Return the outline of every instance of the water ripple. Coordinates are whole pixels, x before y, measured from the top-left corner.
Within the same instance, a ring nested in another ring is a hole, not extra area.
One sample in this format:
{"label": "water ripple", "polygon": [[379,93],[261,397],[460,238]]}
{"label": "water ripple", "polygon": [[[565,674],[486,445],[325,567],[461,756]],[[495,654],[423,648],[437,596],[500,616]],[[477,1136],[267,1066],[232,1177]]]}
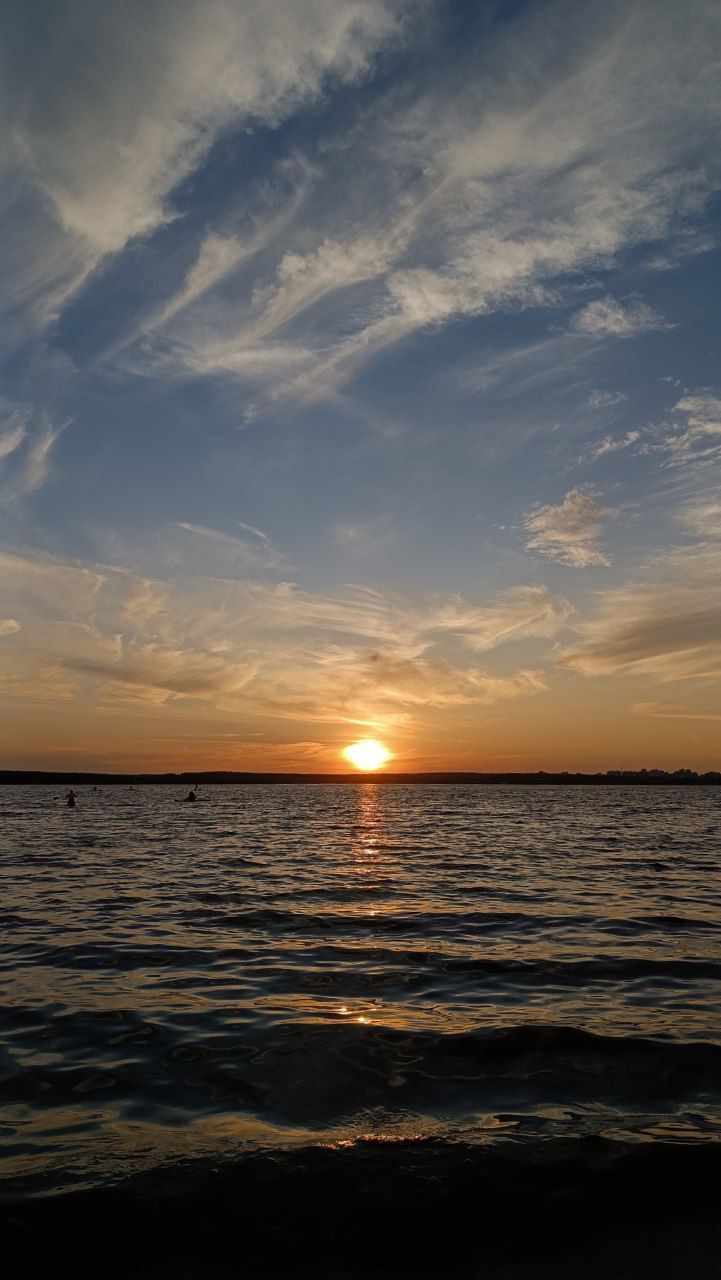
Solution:
{"label": "water ripple", "polygon": [[62,1186],[69,1177],[95,1180],[174,1155],[361,1133],[477,1135],[487,1142],[515,1127],[567,1134],[679,1132],[685,1142],[717,1133],[721,1114],[721,882],[718,859],[721,799],[715,788],[409,787],[362,785],[206,788],[203,805],[183,805],[174,787],[84,789],[78,810],[68,812],[56,787],[7,788],[0,797],[0,923],[5,944],[0,962],[0,1147],[10,1177]]}

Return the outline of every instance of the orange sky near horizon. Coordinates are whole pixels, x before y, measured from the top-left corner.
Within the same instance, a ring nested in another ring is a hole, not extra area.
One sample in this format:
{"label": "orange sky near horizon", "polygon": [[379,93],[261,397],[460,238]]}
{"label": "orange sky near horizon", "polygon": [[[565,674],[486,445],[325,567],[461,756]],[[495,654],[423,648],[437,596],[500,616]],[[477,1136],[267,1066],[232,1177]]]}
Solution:
{"label": "orange sky near horizon", "polygon": [[0,769],[180,772],[214,770],[348,773],[352,768],[341,752],[346,746],[368,736],[380,741],[391,753],[385,772],[471,770],[499,772],[568,771],[594,772],[617,768],[692,768],[699,772],[721,768],[718,718],[699,711],[698,717],[675,712],[672,705],[641,703],[633,711],[628,697],[595,682],[581,681],[561,698],[558,692],[474,712],[465,707],[431,715],[419,715],[402,727],[268,723],[239,728],[236,717],[194,710],[193,715],[180,703],[159,707],[104,710],[81,708],[67,702],[6,707],[0,737]]}

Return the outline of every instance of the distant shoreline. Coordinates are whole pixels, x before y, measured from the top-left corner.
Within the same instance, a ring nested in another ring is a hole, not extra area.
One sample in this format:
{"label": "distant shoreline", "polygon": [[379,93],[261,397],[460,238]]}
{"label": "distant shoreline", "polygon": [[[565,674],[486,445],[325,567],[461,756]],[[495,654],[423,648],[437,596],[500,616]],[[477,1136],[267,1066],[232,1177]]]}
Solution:
{"label": "distant shoreline", "polygon": [[615,771],[588,774],[567,772],[497,773],[466,772],[368,773],[337,774],[323,773],[268,773],[216,771],[153,774],[149,773],[111,773],[89,772],[0,770],[0,785],[190,785],[196,783],[204,785],[270,785],[355,784],[370,782],[387,785],[627,785],[674,786],[683,785],[721,785],[721,772],[711,771],[701,774],[686,769],[668,773],[659,770]]}

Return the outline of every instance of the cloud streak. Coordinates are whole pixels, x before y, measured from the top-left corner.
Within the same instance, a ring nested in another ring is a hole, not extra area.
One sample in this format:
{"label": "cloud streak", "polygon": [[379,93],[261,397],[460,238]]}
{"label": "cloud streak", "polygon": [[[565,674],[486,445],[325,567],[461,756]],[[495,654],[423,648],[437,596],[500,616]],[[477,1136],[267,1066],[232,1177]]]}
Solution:
{"label": "cloud streak", "polygon": [[606,436],[591,450],[590,457],[593,461],[605,456],[633,446],[638,443],[641,437],[641,432],[637,430],[632,430],[619,437]]}
{"label": "cloud streak", "polygon": [[[634,300],[624,306],[613,298],[608,297],[592,301],[571,317],[570,327],[574,333],[598,339],[609,338],[631,338],[650,331],[666,329],[670,327],[663,317],[646,304],[639,300]],[[594,407],[599,406],[596,400]]]}
{"label": "cloud streak", "polygon": [[[8,351],[0,410],[2,679],[16,730],[25,696],[56,707],[34,723],[122,726],[130,722],[238,727],[244,743],[267,732],[313,746],[358,727],[434,737],[432,755],[466,760],[486,746],[484,705],[509,704],[493,717],[508,760],[551,741],[550,723],[586,725],[596,699],[633,730],[625,675],[653,682],[716,680],[721,396],[712,384],[718,340],[710,273],[696,255],[719,243],[716,193],[721,185],[721,8],[711,0],[588,0],[452,6],[429,0],[124,0],[118,5],[36,0],[9,9],[0,102],[8,118],[0,158],[0,328]],[[617,676],[613,691],[579,676]]]}
{"label": "cloud streak", "polygon": [[28,415],[15,409],[9,416],[0,436],[0,464],[18,449],[25,439],[27,432],[26,419]]}
{"label": "cloud streak", "polygon": [[241,522],[236,523],[249,535],[251,540],[204,526],[187,522],[180,522],[177,527],[220,548],[242,564],[277,570],[286,569],[290,566],[284,556],[273,547],[267,536],[263,532]]}
{"label": "cloud streak", "polygon": [[718,543],[708,542],[670,552],[660,557],[647,581],[637,581],[602,594],[597,615],[578,627],[580,641],[566,649],[560,663],[590,677],[620,673],[646,675],[662,682],[689,680],[717,680],[721,672],[721,604],[717,603],[719,582],[721,578],[721,548]]}
{"label": "cloud streak", "polygon": [[596,493],[590,489],[577,488],[568,492],[559,504],[538,507],[525,514],[523,521],[527,550],[537,552],[546,558],[576,568],[610,566],[610,558],[601,549],[598,542],[603,522],[615,515],[614,509],[602,506]]}
{"label": "cloud streak", "polygon": [[[611,265],[618,254],[636,244],[657,240],[700,213],[718,176],[720,112],[698,67],[714,63],[714,8],[700,0],[684,22],[671,3],[604,6],[603,19],[583,8],[562,36],[557,25],[553,52],[564,71],[548,86],[548,10],[515,24],[512,44],[498,34],[472,75],[453,84],[433,85],[389,115],[383,103],[352,149],[332,148],[317,187],[316,211],[311,225],[289,225],[285,250],[254,279],[251,297],[241,296],[242,323],[230,323],[226,309],[204,307],[202,321],[186,315],[182,329],[166,334],[166,346],[181,370],[238,377],[262,389],[261,405],[289,395],[310,399],[332,393],[388,348],[413,335],[465,317],[558,304],[557,286],[577,272]],[[626,338],[670,327],[668,322],[642,300],[605,297],[589,302],[572,316],[568,333],[576,342]],[[349,164],[371,173],[383,201],[361,199]],[[704,166],[693,161],[689,138],[710,142]],[[527,69],[522,90],[510,68],[520,60]],[[267,344],[274,353],[274,364],[262,366],[258,354]],[[507,71],[509,88],[502,91],[494,64]],[[285,369],[279,353],[285,346],[292,358]],[[296,368],[300,346],[305,348],[305,368]]]}
{"label": "cloud streak", "polygon": [[250,580],[188,579],[161,582],[142,579],[120,568],[80,566],[47,558],[0,555],[0,584],[22,628],[22,650],[5,649],[4,689],[10,693],[34,681],[46,697],[106,699],[114,706],[138,701],[161,707],[180,699],[235,712],[340,725],[404,725],[430,708],[480,705],[539,693],[548,686],[540,670],[523,665],[509,670],[491,671],[468,660],[472,652],[498,650],[509,643],[554,637],[564,626],[571,612],[569,603],[540,586],[513,589],[484,604],[474,604],[457,595],[402,599],[359,587],[337,596],[315,595],[287,583],[272,585]]}
{"label": "cloud streak", "polygon": [[704,466],[715,464],[721,457],[721,397],[709,388],[684,397],[676,403],[675,410],[682,423],[682,428],[669,430],[660,447],[669,454],[669,465],[681,466],[690,464]]}
{"label": "cloud streak", "polygon": [[15,503],[41,488],[48,479],[50,472],[52,451],[66,424],[59,426],[55,425],[46,413],[35,415],[30,406],[14,406],[9,415],[9,424],[0,438],[0,486],[6,502]]}
{"label": "cloud streak", "polygon": [[[15,59],[5,67],[4,107],[15,117],[6,152],[7,175],[23,183],[14,212],[24,223],[24,245],[36,253],[14,280],[14,301],[34,309],[39,320],[46,321],[72,296],[107,255],[119,253],[130,240],[149,234],[177,217],[169,198],[176,187],[201,165],[222,129],[252,123],[273,126],[321,93],[327,83],[354,82],[368,73],[375,53],[398,32],[399,10],[390,0],[208,0],[183,0],[148,8],[139,0],[116,6],[94,6],[79,0],[68,0],[59,13],[52,5],[17,12],[14,36]],[[222,269],[222,246],[215,242],[215,253],[207,246],[199,274],[207,276]],[[47,55],[41,60],[23,58],[39,41]],[[12,110],[20,98],[25,106],[20,114]]]}

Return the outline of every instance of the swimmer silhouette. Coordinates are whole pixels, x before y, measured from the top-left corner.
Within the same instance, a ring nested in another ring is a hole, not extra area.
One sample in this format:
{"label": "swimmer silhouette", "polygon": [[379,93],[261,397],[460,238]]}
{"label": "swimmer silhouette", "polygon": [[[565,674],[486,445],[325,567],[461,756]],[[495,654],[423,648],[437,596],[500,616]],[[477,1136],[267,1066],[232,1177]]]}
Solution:
{"label": "swimmer silhouette", "polygon": [[76,807],[76,793],[72,789],[68,792],[66,803],[68,807]]}
{"label": "swimmer silhouette", "polygon": [[191,789],[186,797],[185,796],[186,801],[194,802],[196,800],[196,796],[195,791]]}

